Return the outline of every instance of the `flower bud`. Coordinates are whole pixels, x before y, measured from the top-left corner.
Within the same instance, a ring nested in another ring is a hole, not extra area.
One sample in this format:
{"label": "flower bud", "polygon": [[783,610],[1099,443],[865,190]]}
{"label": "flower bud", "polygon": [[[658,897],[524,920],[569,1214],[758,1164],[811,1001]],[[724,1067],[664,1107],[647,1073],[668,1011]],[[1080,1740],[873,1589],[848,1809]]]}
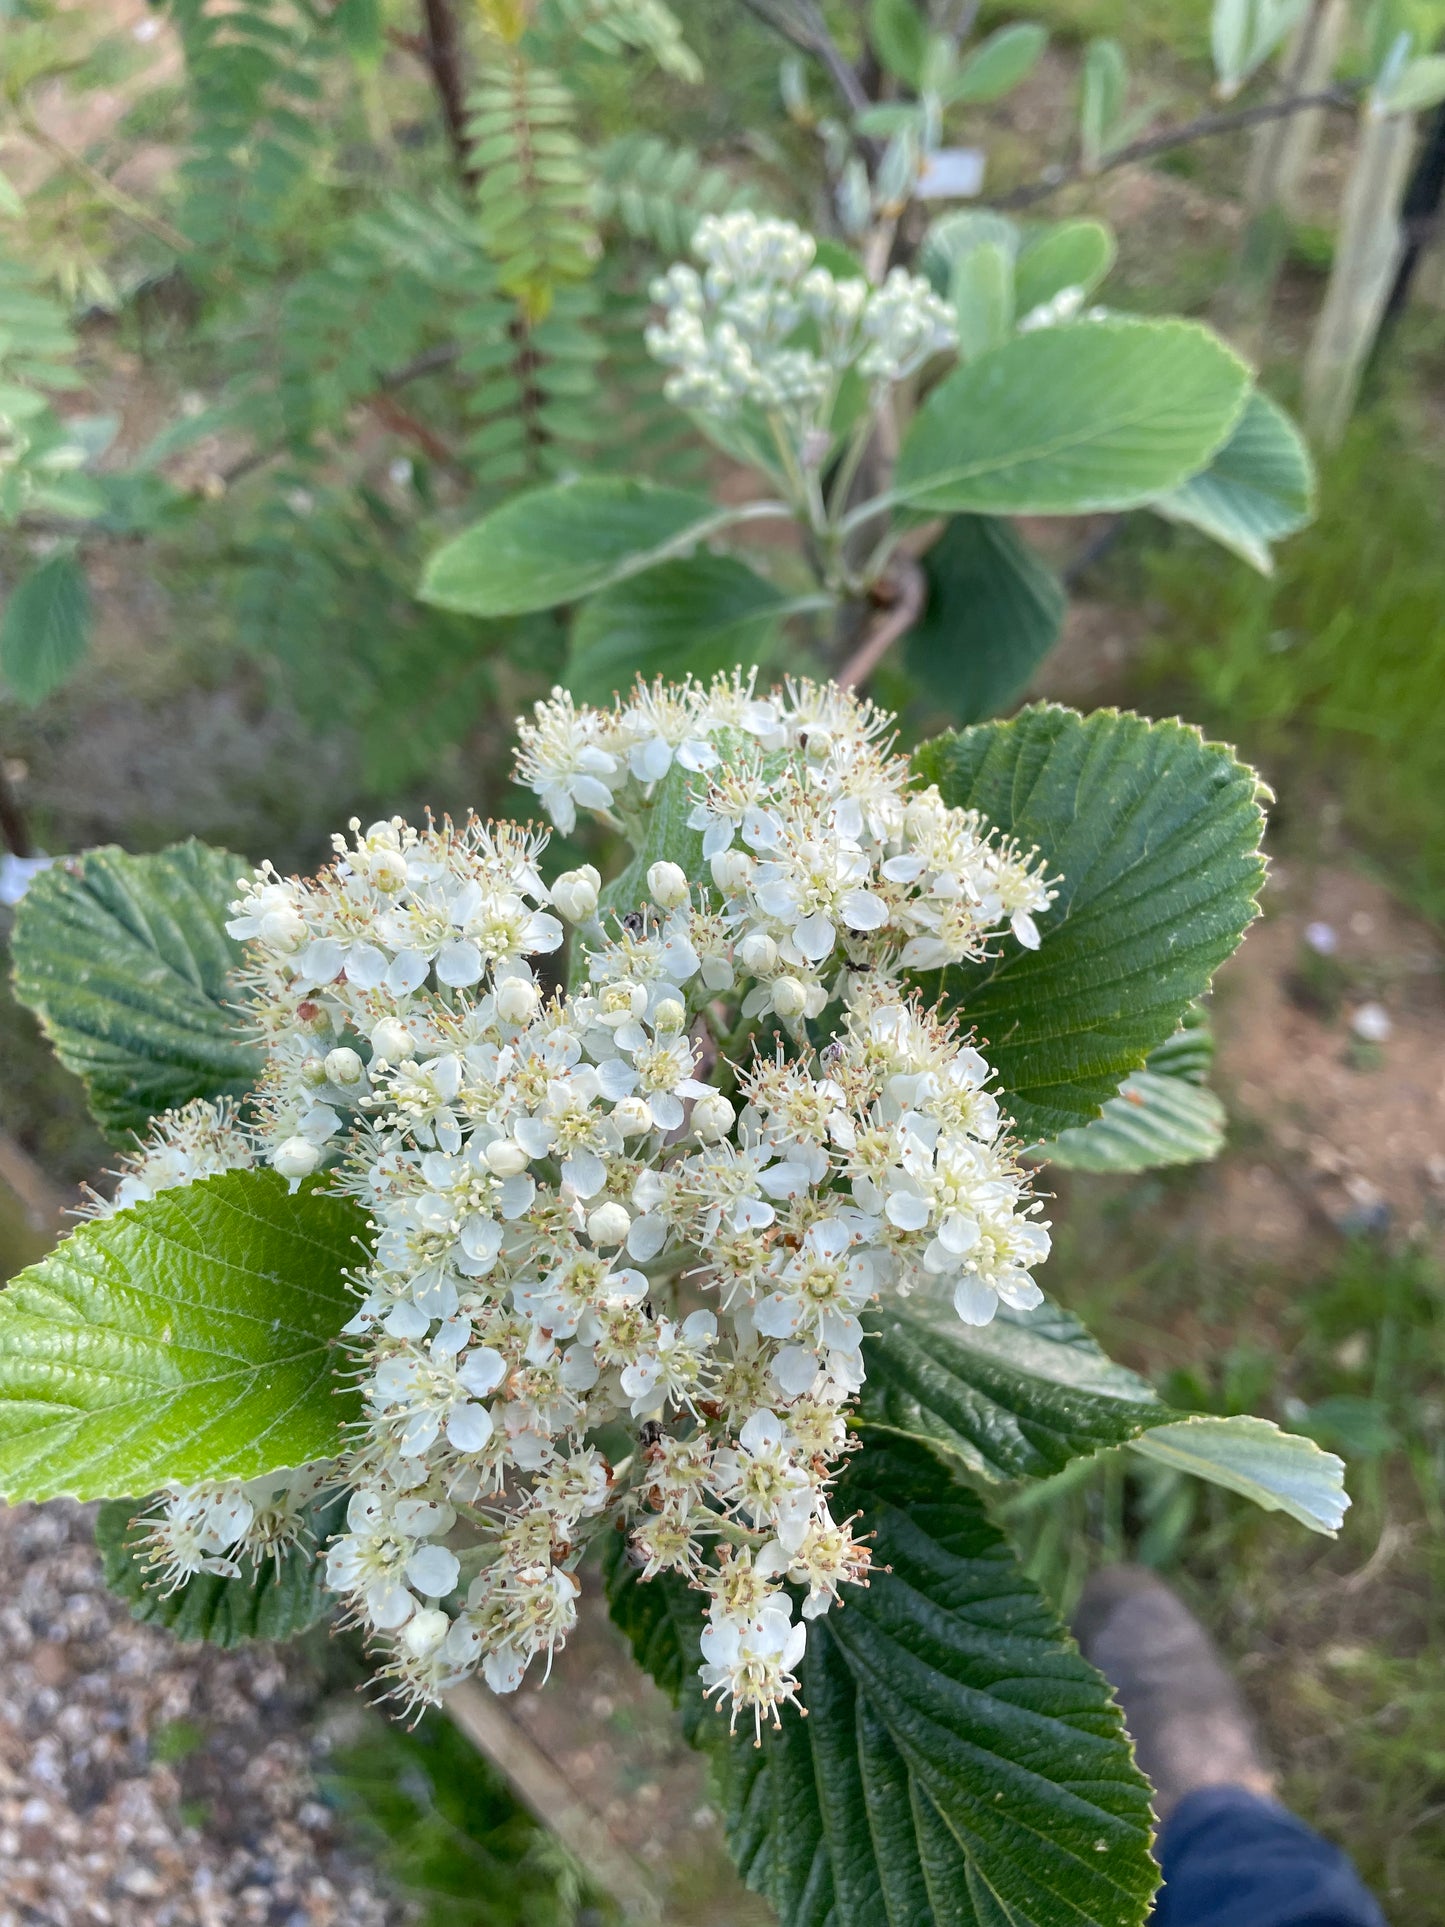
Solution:
{"label": "flower bud", "polygon": [[300,1080],[308,1089],[315,1090],[325,1085],[328,1080],[328,1074],[324,1060],[317,1055],[306,1059],[300,1067]]}
{"label": "flower bud", "polygon": [[756,930],[745,936],[739,944],[736,953],[738,961],[747,973],[754,976],[763,977],[770,975],[777,965],[778,953],[776,944],[765,932]]}
{"label": "flower bud", "polygon": [[344,1087],[351,1087],[361,1084],[365,1075],[365,1068],[361,1058],[356,1051],[347,1047],[336,1047],[329,1052],[323,1062],[327,1079],[333,1084]]}
{"label": "flower bud", "polygon": [[795,976],[785,975],[778,978],[772,986],[772,1006],[777,1015],[786,1020],[801,1016],[806,1009],[807,993],[805,985]]}
{"label": "flower bud", "polygon": [[626,1238],[631,1225],[631,1217],[624,1205],[609,1200],[590,1212],[587,1219],[587,1234],[594,1246],[609,1247],[620,1245]]}
{"label": "flower bud", "polygon": [[284,1140],[273,1154],[272,1163],[277,1172],[293,1186],[316,1170],[322,1158],[321,1148],[299,1135]]}
{"label": "flower bud", "polygon": [[584,921],[595,915],[598,905],[601,882],[600,872],[593,866],[586,865],[564,873],[553,882],[551,893],[554,906],[563,918],[572,923]]}
{"label": "flower bud", "polygon": [[753,858],[742,850],[730,849],[720,853],[712,858],[710,867],[714,882],[723,893],[730,896],[740,894],[748,888],[756,867]]}
{"label": "flower bud", "polygon": [[450,1631],[452,1622],[447,1614],[438,1608],[424,1608],[415,1612],[401,1632],[400,1642],[410,1655],[419,1659],[427,1657],[441,1645]]}
{"label": "flower bud", "polygon": [[409,1058],[414,1050],[414,1039],[406,1026],[394,1018],[384,1018],[377,1023],[370,1036],[374,1064],[398,1064]]}
{"label": "flower bud", "polygon": [[686,1022],[686,1009],[682,1002],[675,998],[667,997],[658,1002],[652,1020],[654,1028],[657,1032],[677,1032],[682,1030]]}
{"label": "flower bud", "polygon": [[503,1021],[520,1026],[525,1025],[535,1016],[540,1004],[540,995],[534,983],[527,978],[516,976],[503,979],[496,987],[495,1000],[497,1014]]}
{"label": "flower bud", "polygon": [[734,1122],[735,1110],[728,1098],[722,1092],[710,1091],[694,1103],[691,1119],[692,1130],[705,1142],[716,1142],[726,1137]]}
{"label": "flower bud", "polygon": [[662,860],[652,864],[647,871],[647,886],[653,901],[664,909],[675,908],[689,902],[690,890],[686,874],[678,864]]}
{"label": "flower bud", "polygon": [[647,1133],[654,1127],[649,1108],[644,1099],[634,1096],[628,1096],[619,1101],[612,1109],[611,1118],[625,1138]]}
{"label": "flower bud", "polygon": [[483,1153],[483,1157],[489,1169],[496,1175],[504,1178],[517,1175],[526,1170],[529,1160],[524,1148],[512,1138],[503,1137],[496,1140],[487,1146]]}

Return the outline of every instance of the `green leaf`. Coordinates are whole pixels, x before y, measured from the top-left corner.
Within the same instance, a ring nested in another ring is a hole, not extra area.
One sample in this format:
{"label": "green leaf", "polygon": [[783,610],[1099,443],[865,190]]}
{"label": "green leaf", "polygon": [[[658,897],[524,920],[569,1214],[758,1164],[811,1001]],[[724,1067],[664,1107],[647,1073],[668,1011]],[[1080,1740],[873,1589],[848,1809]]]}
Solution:
{"label": "green leaf", "polygon": [[[1139,1927],[1158,1877],[1149,1855],[1148,1788],[1136,1768],[1107,1684],[1080,1656],[972,1492],[954,1481],[926,1447],[871,1432],[838,1484],[837,1500],[845,1513],[860,1507],[875,1538],[873,1583],[849,1593],[846,1607],[810,1624],[801,1676],[807,1720],[785,1711],[781,1733],[739,1734],[729,1750],[726,1776],[730,1841],[744,1875],[773,1905],[783,1926],[877,1927],[884,1921],[979,1927]],[[650,1643],[624,1618],[643,1664],[664,1652],[670,1677],[695,1667],[701,1602],[679,1582],[674,1627]],[[720,1743],[718,1715],[702,1712],[700,1733]],[[627,1601],[663,1583],[629,1587]]]}
{"label": "green leaf", "polygon": [[1017,23],[1000,28],[991,34],[961,62],[955,78],[944,88],[944,99],[951,103],[981,104],[997,100],[1017,87],[1031,72],[1044,50],[1048,37],[1046,29],[1033,23]]}
{"label": "green leaf", "polygon": [[902,447],[891,498],[931,513],[969,510],[993,514],[1071,514],[1133,506],[1175,487],[1204,466],[1229,435],[1245,403],[1249,385],[1248,368],[1218,337],[1194,322],[1112,318],[1022,334],[957,370],[932,391],[915,418]]}
{"label": "green leaf", "polygon": [[1085,716],[1045,704],[1005,722],[977,725],[920,747],[914,765],[951,806],[979,809],[987,820],[1041,852],[1052,875],[1061,877],[1058,900],[1040,920],[1042,946],[1029,952],[1006,938],[994,958],[945,972],[940,990],[976,1027],[999,1080],[999,1097],[1026,1142],[1044,1141],[1092,1118],[1153,1049],[1170,1037],[1254,918],[1265,869],[1259,848],[1264,826],[1258,778],[1227,749],[1177,721],[1154,723],[1109,709]]}
{"label": "green leaf", "polygon": [[1086,1125],[1069,1130],[1041,1148],[1040,1155],[1063,1168],[1099,1173],[1128,1173],[1210,1161],[1222,1151],[1227,1118],[1222,1103],[1213,1092],[1185,1080],[1157,1074],[1146,1068],[1129,1075],[1099,1116]]}
{"label": "green leaf", "polygon": [[1374,102],[1379,112],[1392,113],[1418,112],[1435,106],[1445,99],[1445,55],[1433,54],[1420,57],[1408,63],[1388,87],[1382,91],[1377,88]]}
{"label": "green leaf", "polygon": [[1086,296],[1105,278],[1113,264],[1116,248],[1111,229],[1094,220],[1069,220],[1053,224],[1026,240],[1019,254],[1015,274],[1015,308],[1021,318],[1049,302],[1066,289],[1079,288]]}
{"label": "green leaf", "polygon": [[19,219],[24,217],[24,202],[9,178],[0,172],[0,213],[9,218]]}
{"label": "green leaf", "polygon": [[338,1394],[333,1348],[353,1305],[344,1272],[359,1261],[366,1220],[358,1205],[314,1189],[292,1194],[271,1170],[215,1175],[79,1227],[42,1261],[17,1275],[0,1295],[0,1492],[7,1500],[112,1497],[211,1478],[243,1480],[337,1455],[341,1425],[359,1409],[355,1393]]}
{"label": "green leaf", "polygon": [[1281,1510],[1310,1529],[1332,1536],[1338,1531],[1350,1502],[1343,1483],[1344,1463],[1309,1439],[1283,1432],[1270,1421],[1250,1416],[1218,1417],[1198,1415],[1161,1427],[1136,1442],[1132,1449],[1172,1469],[1188,1472],[1247,1497],[1265,1510]]}
{"label": "green leaf", "polygon": [[154,855],[134,856],[108,846],[55,865],[33,881],[18,912],[12,943],[17,998],[35,1013],[62,1063],[83,1079],[93,1114],[113,1139],[145,1132],[153,1115],[196,1098],[244,1095],[260,1072],[260,1055],[238,1032],[238,1018],[226,1007],[228,975],[243,953],[222,927],[244,860],[192,840]]}
{"label": "green leaf", "polygon": [[0,624],[0,673],[14,696],[27,707],[39,704],[67,681],[87,651],[90,622],[90,599],[86,577],[73,549],[61,549],[34,568],[11,590]]}
{"label": "green leaf", "polygon": [[334,1492],[321,1495],[306,1509],[310,1541],[288,1551],[279,1562],[268,1558],[258,1568],[243,1564],[239,1579],[199,1573],[167,1595],[155,1583],[139,1545],[146,1529],[133,1524],[145,1501],[114,1499],[101,1506],[96,1522],[96,1543],[102,1554],[105,1581],[111,1590],[129,1603],[134,1620],[160,1626],[183,1643],[202,1641],[227,1649],[251,1640],[288,1640],[325,1618],[337,1603],[323,1584],[324,1562],[316,1555],[330,1537],[343,1529],[347,1494]]}
{"label": "green leaf", "polygon": [[1267,575],[1274,570],[1269,544],[1302,528],[1314,514],[1314,474],[1307,447],[1290,418],[1262,392],[1253,389],[1235,430],[1207,468],[1152,505],[1166,519],[1195,526]]}
{"label": "green leaf", "polygon": [[871,0],[868,16],[869,37],[882,63],[889,73],[916,89],[921,79],[928,50],[928,32],[926,20],[913,0]]}
{"label": "green leaf", "polygon": [[906,640],[906,664],[930,697],[962,723],[978,721],[1010,706],[1027,686],[1036,668],[1058,639],[1068,599],[1056,574],[1029,548],[1009,521],[1000,517],[962,516],[951,519],[923,562],[929,591],[924,613]]}
{"label": "green leaf", "polygon": [[645,483],[609,478],[591,478],[528,491],[511,499],[436,551],[427,563],[419,593],[422,600],[467,614],[489,617],[514,615],[573,601],[690,551],[704,538],[740,518],[738,510],[716,510],[705,497]]}
{"label": "green leaf", "polygon": [[1110,38],[1096,38],[1089,42],[1081,70],[1080,113],[1080,154],[1087,171],[1096,168],[1114,141],[1127,93],[1128,73],[1126,57],[1118,42]]}
{"label": "green leaf", "polygon": [[985,241],[969,250],[954,266],[948,293],[957,319],[959,356],[966,362],[1003,343],[1011,332],[1015,311],[1012,256],[1000,243]]}
{"label": "green leaf", "polygon": [[716,672],[767,660],[774,650],[780,617],[793,606],[776,587],[735,557],[702,552],[685,560],[667,562],[605,590],[581,605],[572,625],[566,681],[578,701],[609,702],[615,692],[628,690],[636,678],[662,675],[675,680],[687,673],[706,679]]}
{"label": "green leaf", "polygon": [[1070,1315],[1048,1304],[1026,1315],[1004,1311],[985,1327],[966,1328],[943,1312],[936,1321],[892,1303],[872,1313],[865,1348],[867,1375],[860,1408],[869,1425],[924,1440],[958,1458],[969,1473],[993,1481],[1049,1478],[1077,1458],[1131,1442],[1145,1430],[1176,1418],[1145,1381],[1109,1361]]}

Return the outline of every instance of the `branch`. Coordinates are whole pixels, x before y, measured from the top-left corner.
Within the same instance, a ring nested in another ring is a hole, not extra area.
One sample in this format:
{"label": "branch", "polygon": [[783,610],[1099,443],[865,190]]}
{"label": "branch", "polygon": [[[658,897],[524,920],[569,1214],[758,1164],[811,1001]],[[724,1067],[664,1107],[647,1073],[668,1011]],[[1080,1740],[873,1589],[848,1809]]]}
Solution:
{"label": "branch", "polygon": [[843,688],[860,688],[867,682],[891,647],[912,628],[922,613],[926,597],[926,580],[920,564],[904,556],[892,576],[882,586],[892,590],[891,607],[880,609],[859,647],[836,674],[835,681]]}
{"label": "branch", "polygon": [[88,161],[68,148],[46,130],[29,107],[21,105],[17,117],[26,135],[62,167],[82,180],[100,200],[173,252],[183,254],[190,250],[190,242],[180,231],[149,210]]}
{"label": "branch", "polygon": [[1079,162],[1046,170],[1038,179],[988,203],[994,209],[1010,209],[1031,205],[1074,183],[1200,140],[1219,136],[1311,109],[1330,107],[1348,110],[1355,106],[1362,83],[1343,83],[1315,93],[1293,95],[1229,112],[1212,113],[1130,143],[1106,155],[1094,169],[1087,169]]}
{"label": "branch", "polygon": [[856,71],[843,54],[828,29],[821,11],[809,0],[799,0],[796,15],[780,0],[742,0],[742,4],[766,24],[800,50],[818,58],[826,68],[837,92],[851,111],[856,114],[872,103]]}
{"label": "branch", "polygon": [[459,28],[449,0],[422,0],[423,30],[421,55],[430,73],[459,176],[469,188],[477,185],[480,176],[473,164],[467,130],[462,48]]}

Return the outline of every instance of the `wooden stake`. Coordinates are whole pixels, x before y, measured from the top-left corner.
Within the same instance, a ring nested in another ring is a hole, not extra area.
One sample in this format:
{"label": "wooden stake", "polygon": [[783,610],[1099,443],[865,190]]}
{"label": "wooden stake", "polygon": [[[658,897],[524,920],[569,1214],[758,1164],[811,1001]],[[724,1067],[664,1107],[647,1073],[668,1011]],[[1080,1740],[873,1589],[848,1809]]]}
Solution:
{"label": "wooden stake", "polygon": [[1359,148],[1347,187],[1335,261],[1325,299],[1306,358],[1304,373],[1304,411],[1307,428],[1322,446],[1338,442],[1349,419],[1403,249],[1404,237],[1399,213],[1414,145],[1414,115],[1381,113],[1367,107],[1361,121]]}

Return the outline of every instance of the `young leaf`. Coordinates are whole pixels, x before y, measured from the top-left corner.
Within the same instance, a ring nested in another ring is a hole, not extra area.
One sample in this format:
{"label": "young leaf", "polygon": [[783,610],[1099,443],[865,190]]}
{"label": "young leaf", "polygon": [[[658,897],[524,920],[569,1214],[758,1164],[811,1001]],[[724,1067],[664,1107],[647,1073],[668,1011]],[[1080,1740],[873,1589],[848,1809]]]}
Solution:
{"label": "young leaf", "polygon": [[604,590],[584,603],[573,620],[566,681],[578,701],[609,703],[614,693],[628,690],[637,676],[679,679],[687,672],[705,680],[716,671],[766,660],[775,642],[780,616],[791,606],[779,590],[737,558],[701,552],[689,558],[665,563]]}
{"label": "young leaf", "polygon": [[1040,922],[1042,946],[1031,952],[1006,939],[995,957],[944,972],[941,990],[977,1028],[998,1075],[1000,1098],[1026,1142],[1043,1141],[1095,1116],[1128,1074],[1169,1037],[1253,920],[1265,870],[1259,847],[1264,825],[1258,778],[1229,752],[1178,721],[1155,723],[1107,709],[1088,716],[1048,704],[937,739],[916,751],[915,766],[951,805],[975,809],[1026,846],[1037,845],[1060,883],[1058,899]]}
{"label": "young leaf", "polygon": [[1314,474],[1307,447],[1289,417],[1261,391],[1253,390],[1235,429],[1208,468],[1150,506],[1168,520],[1195,526],[1265,574],[1273,573],[1270,544],[1302,528],[1314,514]]}
{"label": "young leaf", "polygon": [[[1140,1927],[1158,1876],[1149,1856],[1148,1788],[1135,1767],[1108,1684],[1082,1659],[972,1492],[955,1482],[927,1448],[871,1432],[839,1483],[837,1501],[847,1512],[859,1507],[875,1537],[873,1583],[810,1627],[801,1680],[808,1718],[786,1711],[780,1733],[739,1733],[730,1749],[726,1776],[731,1844],[744,1876],[773,1903],[782,1926],[877,1927],[882,1921],[1023,1927]],[[678,1580],[675,1613],[623,1618],[640,1661],[649,1666],[664,1658],[669,1683],[697,1666],[698,1601]],[[721,1746],[722,1722],[706,1709],[697,1716],[696,1735]],[[676,1576],[666,1575],[622,1592],[627,1608]]]}
{"label": "young leaf", "polygon": [[258,1568],[243,1562],[239,1578],[230,1579],[212,1574],[197,1574],[170,1593],[161,1592],[146,1564],[140,1544],[145,1528],[134,1523],[145,1502],[119,1498],[103,1504],[96,1519],[96,1541],[102,1555],[105,1580],[110,1590],[129,1603],[134,1620],[162,1626],[181,1642],[203,1641],[227,1649],[251,1640],[290,1640],[325,1617],[336,1603],[323,1584],[324,1562],[317,1555],[331,1536],[344,1529],[346,1493],[323,1494],[306,1509],[309,1540],[287,1551],[279,1562],[267,1558]]}
{"label": "young leaf", "polygon": [[1047,29],[1032,23],[1016,23],[1001,28],[991,34],[962,61],[955,76],[943,89],[943,98],[950,103],[984,104],[999,99],[1021,84],[1035,66],[1047,43]]}
{"label": "young leaf", "polygon": [[608,478],[588,478],[518,494],[436,551],[427,562],[419,592],[421,600],[471,615],[495,617],[519,614],[572,601],[689,552],[707,535],[737,519],[736,512],[716,510],[705,497],[644,483]]}
{"label": "young leaf", "polygon": [[1244,406],[1250,384],[1247,367],[1219,338],[1195,322],[1110,319],[1022,334],[959,369],[933,390],[913,421],[901,451],[891,498],[930,513],[972,511],[990,514],[1071,514],[1136,505],[1177,486],[1203,467],[1229,436]]}
{"label": "young leaf", "polygon": [[87,651],[90,622],[90,601],[87,580],[73,548],[59,549],[22,578],[9,595],[0,624],[0,674],[15,697],[29,707],[40,703],[67,681]]}
{"label": "young leaf", "polygon": [[0,1294],[0,1492],[7,1500],[114,1497],[207,1478],[243,1479],[337,1455],[342,1424],[358,1410],[355,1393],[338,1393],[333,1348],[353,1303],[345,1273],[360,1260],[365,1214],[350,1201],[310,1189],[292,1195],[275,1172],[231,1172],[160,1193],[140,1205],[81,1225],[41,1262],[18,1274]]}
{"label": "young leaf", "polygon": [[929,592],[924,614],[906,639],[906,663],[930,697],[962,723],[978,721],[1007,708],[1026,689],[1035,669],[1059,638],[1067,599],[1057,575],[1026,544],[1009,521],[1002,517],[962,516],[952,518],[923,561]]}
{"label": "young leaf", "polygon": [[1186,1471],[1245,1496],[1265,1510],[1281,1510],[1310,1529],[1333,1536],[1341,1525],[1350,1502],[1343,1485],[1344,1463],[1309,1439],[1283,1432],[1270,1421],[1250,1416],[1218,1417],[1198,1414],[1162,1427],[1136,1442],[1133,1449],[1175,1470]]}
{"label": "young leaf", "polygon": [[867,1374],[861,1409],[871,1429],[877,1427],[924,1440],[958,1458],[970,1474],[990,1480],[1046,1479],[1079,1457],[1131,1442],[1149,1428],[1177,1418],[1145,1382],[1107,1359],[1077,1322],[1048,1304],[1026,1315],[1004,1311],[987,1327],[966,1328],[944,1312],[936,1322],[895,1304],[874,1312],[865,1346]]}
{"label": "young leaf", "polygon": [[998,242],[984,242],[968,251],[955,265],[950,284],[950,299],[954,308],[958,330],[958,350],[961,360],[970,360],[1005,341],[1011,332],[1015,311],[1012,257]]}
{"label": "young leaf", "polygon": [[919,269],[939,295],[947,296],[957,268],[975,248],[987,244],[997,245],[1011,261],[1017,256],[1021,243],[1021,232],[1016,222],[989,210],[966,209],[947,214],[931,225],[922,243],[919,254]]}
{"label": "young leaf", "polygon": [[1420,57],[1406,64],[1388,86],[1375,89],[1374,102],[1377,111],[1390,114],[1416,112],[1434,107],[1445,99],[1445,54],[1434,54]]}
{"label": "young leaf", "polygon": [[920,83],[928,50],[928,28],[923,13],[913,0],[871,0],[868,16],[869,37],[879,58],[890,74],[917,90]]}
{"label": "young leaf", "polygon": [[107,846],[55,865],[33,882],[17,915],[12,944],[17,998],[37,1016],[60,1061],[84,1080],[91,1109],[104,1131],[120,1140],[145,1131],[153,1115],[199,1097],[242,1096],[260,1073],[260,1055],[239,1033],[237,1016],[227,1006],[227,977],[243,953],[222,927],[245,861],[194,840],[153,855],[135,856]]}
{"label": "young leaf", "polygon": [[1126,58],[1118,42],[1109,38],[1095,38],[1087,47],[1081,74],[1080,111],[1080,151],[1085,170],[1091,171],[1097,168],[1115,139],[1127,92],[1128,74]]}
{"label": "young leaf", "polygon": [[1094,220],[1067,220],[1052,225],[1025,241],[1017,260],[1015,276],[1015,308],[1022,319],[1066,290],[1077,288],[1085,297],[1106,277],[1114,261],[1116,249],[1111,229]]}
{"label": "young leaf", "polygon": [[1310,0],[1214,0],[1211,18],[1211,42],[1220,98],[1230,100],[1284,39],[1305,10]]}

